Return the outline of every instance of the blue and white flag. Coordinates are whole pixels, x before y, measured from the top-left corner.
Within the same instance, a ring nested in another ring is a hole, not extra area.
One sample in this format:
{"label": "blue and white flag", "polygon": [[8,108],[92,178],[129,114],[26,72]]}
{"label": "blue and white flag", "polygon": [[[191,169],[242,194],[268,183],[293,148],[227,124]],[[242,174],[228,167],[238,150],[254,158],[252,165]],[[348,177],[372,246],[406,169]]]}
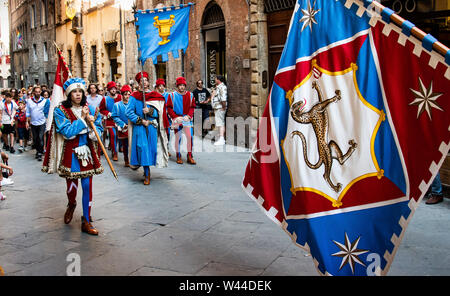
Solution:
{"label": "blue and white flag", "polygon": [[252,152],[242,184],[245,190],[262,208],[268,216],[285,230],[295,243],[310,252],[319,273],[325,275],[387,275],[408,224],[443,162],[450,148],[450,49],[445,56],[434,51],[433,45],[438,41],[429,34],[422,40],[416,39],[411,32],[415,26],[406,20],[400,27],[391,21],[393,11],[374,1],[344,0],[298,0],[291,20],[289,32],[258,132],[258,137]]}
{"label": "blue and white flag", "polygon": [[140,61],[144,64],[147,59],[151,58],[156,65],[157,62],[157,56],[161,54],[163,63],[168,60],[168,54],[170,51],[175,59],[179,57],[178,50],[186,51],[189,41],[189,35],[188,33],[190,8],[194,4],[190,3],[186,5],[180,5],[179,10],[174,7],[166,8],[155,10],[138,10],[135,14],[137,33],[138,48],[140,55]]}

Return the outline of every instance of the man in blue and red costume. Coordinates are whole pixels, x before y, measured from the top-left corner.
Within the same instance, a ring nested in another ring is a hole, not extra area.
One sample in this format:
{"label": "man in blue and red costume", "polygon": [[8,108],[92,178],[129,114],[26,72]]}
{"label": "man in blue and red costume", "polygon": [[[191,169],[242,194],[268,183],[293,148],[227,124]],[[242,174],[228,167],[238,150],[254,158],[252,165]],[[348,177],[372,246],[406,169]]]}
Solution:
{"label": "man in blue and red costume", "polygon": [[51,173],[57,171],[60,176],[66,179],[68,203],[67,209],[64,216],[64,222],[67,224],[71,222],[76,205],[76,198],[78,186],[78,179],[81,179],[83,216],[81,218],[82,222],[81,227],[82,232],[98,236],[98,232],[91,223],[92,187],[92,179],[93,175],[101,174],[103,170],[97,151],[97,139],[94,132],[90,127],[88,121],[92,121],[99,135],[103,132],[99,110],[91,106],[87,106],[86,91],[86,85],[83,79],[79,78],[70,78],[63,84],[64,94],[67,99],[54,109],[54,113],[53,121],[42,170],[44,172]]}
{"label": "man in blue and red costume", "polygon": [[107,84],[107,89],[109,94],[103,98],[99,106],[100,112],[105,118],[105,127],[108,131],[109,143],[109,147],[112,153],[112,158],[114,161],[118,161],[117,144],[117,133],[114,121],[111,116],[115,102],[120,102],[122,98],[120,94],[118,94],[116,82],[112,81]]}
{"label": "man in blue and red costume", "polygon": [[169,126],[166,112],[164,97],[159,93],[155,91],[149,91],[148,72],[141,72],[136,75],[135,80],[140,84],[140,90],[132,93],[126,108],[126,114],[131,124],[129,128],[129,133],[131,133],[131,149],[130,165],[136,169],[142,165],[144,169],[144,185],[150,185],[150,166],[166,167],[168,163],[168,153],[166,127]]}
{"label": "man in blue and red costume", "polygon": [[180,151],[181,132],[184,132],[187,140],[187,163],[195,165],[196,163],[192,156],[193,138],[193,119],[195,107],[195,100],[192,93],[186,90],[186,81],[184,77],[178,77],[176,80],[177,90],[169,96],[167,104],[167,110],[172,121],[172,127],[175,133],[175,148],[177,156],[177,164],[183,164]]}
{"label": "man in blue and red costume", "polygon": [[122,144],[125,167],[129,167],[129,156],[128,149],[129,145],[128,130],[128,118],[126,114],[126,108],[128,104],[129,98],[131,94],[131,87],[128,85],[124,85],[121,89],[122,100],[114,104],[112,115],[111,115],[116,125],[117,131],[117,137],[120,143]]}

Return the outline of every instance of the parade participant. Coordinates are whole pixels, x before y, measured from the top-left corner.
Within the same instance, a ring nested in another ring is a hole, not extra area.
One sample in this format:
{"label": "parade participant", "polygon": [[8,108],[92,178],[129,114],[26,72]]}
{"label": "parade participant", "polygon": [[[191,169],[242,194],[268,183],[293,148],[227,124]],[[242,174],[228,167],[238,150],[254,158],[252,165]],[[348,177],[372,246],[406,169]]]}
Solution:
{"label": "parade participant", "polygon": [[54,117],[48,145],[45,156],[42,171],[49,173],[57,171],[60,177],[66,178],[68,205],[64,217],[64,222],[67,224],[71,222],[76,205],[76,199],[78,184],[78,179],[81,179],[83,216],[81,218],[81,231],[93,235],[98,235],[98,232],[91,223],[92,187],[92,176],[103,173],[103,168],[97,154],[97,139],[94,132],[90,127],[87,121],[92,121],[99,135],[103,132],[103,128],[101,124],[101,118],[97,109],[87,105],[85,93],[86,84],[82,78],[70,78],[64,83],[63,87],[66,98],[54,111]]}
{"label": "parade participant", "polygon": [[128,118],[126,114],[126,110],[131,92],[131,89],[129,85],[125,85],[120,89],[122,96],[122,101],[115,103],[113,108],[112,117],[116,125],[118,131],[117,136],[118,139],[121,143],[123,148],[123,152],[125,167],[129,167],[128,144]]}
{"label": "parade participant", "polygon": [[117,144],[117,133],[114,121],[111,117],[111,113],[113,109],[114,104],[121,101],[121,95],[117,93],[117,87],[115,82],[113,80],[107,84],[107,89],[109,94],[103,98],[99,106],[100,112],[106,119],[104,125],[108,132],[108,136],[110,141],[109,146],[112,152],[112,157],[114,161],[118,161]]}
{"label": "parade participant", "polygon": [[[165,84],[165,80],[161,78],[160,78],[156,80],[155,87],[155,91],[156,91],[162,95],[164,97],[166,105],[166,109],[167,117],[169,125],[166,129],[167,136],[168,142],[169,144],[170,138],[170,126],[172,123],[169,116],[168,117],[167,108],[167,102],[170,95],[167,91],[166,93]],[[170,158],[170,154],[169,152],[169,156]]]}
{"label": "parade participant", "polygon": [[175,148],[177,156],[177,164],[183,164],[180,151],[181,132],[184,132],[187,140],[187,163],[195,165],[196,163],[192,156],[193,136],[193,118],[195,106],[195,101],[192,93],[186,90],[186,81],[184,77],[178,77],[176,80],[177,90],[169,96],[167,106],[168,113],[172,120],[172,127],[175,132]]}
{"label": "parade participant", "polygon": [[46,122],[50,106],[50,100],[44,98],[40,96],[41,92],[41,88],[39,86],[35,86],[32,90],[33,95],[27,102],[27,106],[26,111],[27,121],[26,128],[29,129],[30,125],[33,138],[33,145],[36,150],[36,156],[35,156],[38,161],[41,161],[44,150],[44,135],[46,127]]}
{"label": "parade participant", "polygon": [[132,124],[131,129],[131,154],[130,165],[136,168],[143,165],[144,171],[144,185],[150,185],[150,166],[166,167],[168,162],[167,135],[165,129],[168,125],[167,116],[165,110],[165,101],[163,96],[157,92],[149,90],[148,72],[139,72],[135,78],[140,86],[140,90],[133,92],[129,100],[126,110],[126,115]]}

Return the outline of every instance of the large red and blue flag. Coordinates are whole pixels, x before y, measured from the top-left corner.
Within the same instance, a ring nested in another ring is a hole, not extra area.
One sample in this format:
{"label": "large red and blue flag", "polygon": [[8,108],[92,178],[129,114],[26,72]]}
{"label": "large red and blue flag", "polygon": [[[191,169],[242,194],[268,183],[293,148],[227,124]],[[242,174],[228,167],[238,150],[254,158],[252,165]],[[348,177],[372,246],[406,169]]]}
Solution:
{"label": "large red and blue flag", "polygon": [[437,173],[450,148],[450,50],[443,56],[432,49],[437,39],[428,34],[420,41],[411,33],[415,25],[405,20],[401,27],[391,22],[392,10],[385,8],[381,10],[371,1],[298,0],[291,20],[289,32],[266,107],[261,119],[256,142],[246,169],[243,185],[245,191],[260,205],[267,215],[287,232],[295,243],[309,251],[320,274],[335,275],[385,275],[388,271],[410,219]]}

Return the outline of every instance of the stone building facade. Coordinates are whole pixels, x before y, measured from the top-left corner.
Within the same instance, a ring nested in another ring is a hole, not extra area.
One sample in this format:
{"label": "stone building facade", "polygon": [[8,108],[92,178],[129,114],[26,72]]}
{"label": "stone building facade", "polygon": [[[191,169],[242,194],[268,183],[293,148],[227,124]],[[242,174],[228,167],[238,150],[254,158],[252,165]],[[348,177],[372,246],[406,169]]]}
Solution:
{"label": "stone building facade", "polygon": [[15,87],[24,87],[36,84],[46,84],[48,85],[53,83],[57,62],[55,55],[55,48],[53,42],[55,39],[55,25],[54,21],[55,5],[55,1],[51,0],[9,0],[10,30],[11,72]]}
{"label": "stone building facade", "polygon": [[116,1],[106,1],[102,2],[98,1],[83,1],[76,9],[77,13],[71,21],[66,14],[66,1],[59,0],[56,6],[56,42],[62,51],[73,76],[82,77],[89,83],[96,83],[104,85],[113,80],[125,84],[125,63],[124,52],[126,48],[124,37],[124,11],[120,5],[117,5]]}

